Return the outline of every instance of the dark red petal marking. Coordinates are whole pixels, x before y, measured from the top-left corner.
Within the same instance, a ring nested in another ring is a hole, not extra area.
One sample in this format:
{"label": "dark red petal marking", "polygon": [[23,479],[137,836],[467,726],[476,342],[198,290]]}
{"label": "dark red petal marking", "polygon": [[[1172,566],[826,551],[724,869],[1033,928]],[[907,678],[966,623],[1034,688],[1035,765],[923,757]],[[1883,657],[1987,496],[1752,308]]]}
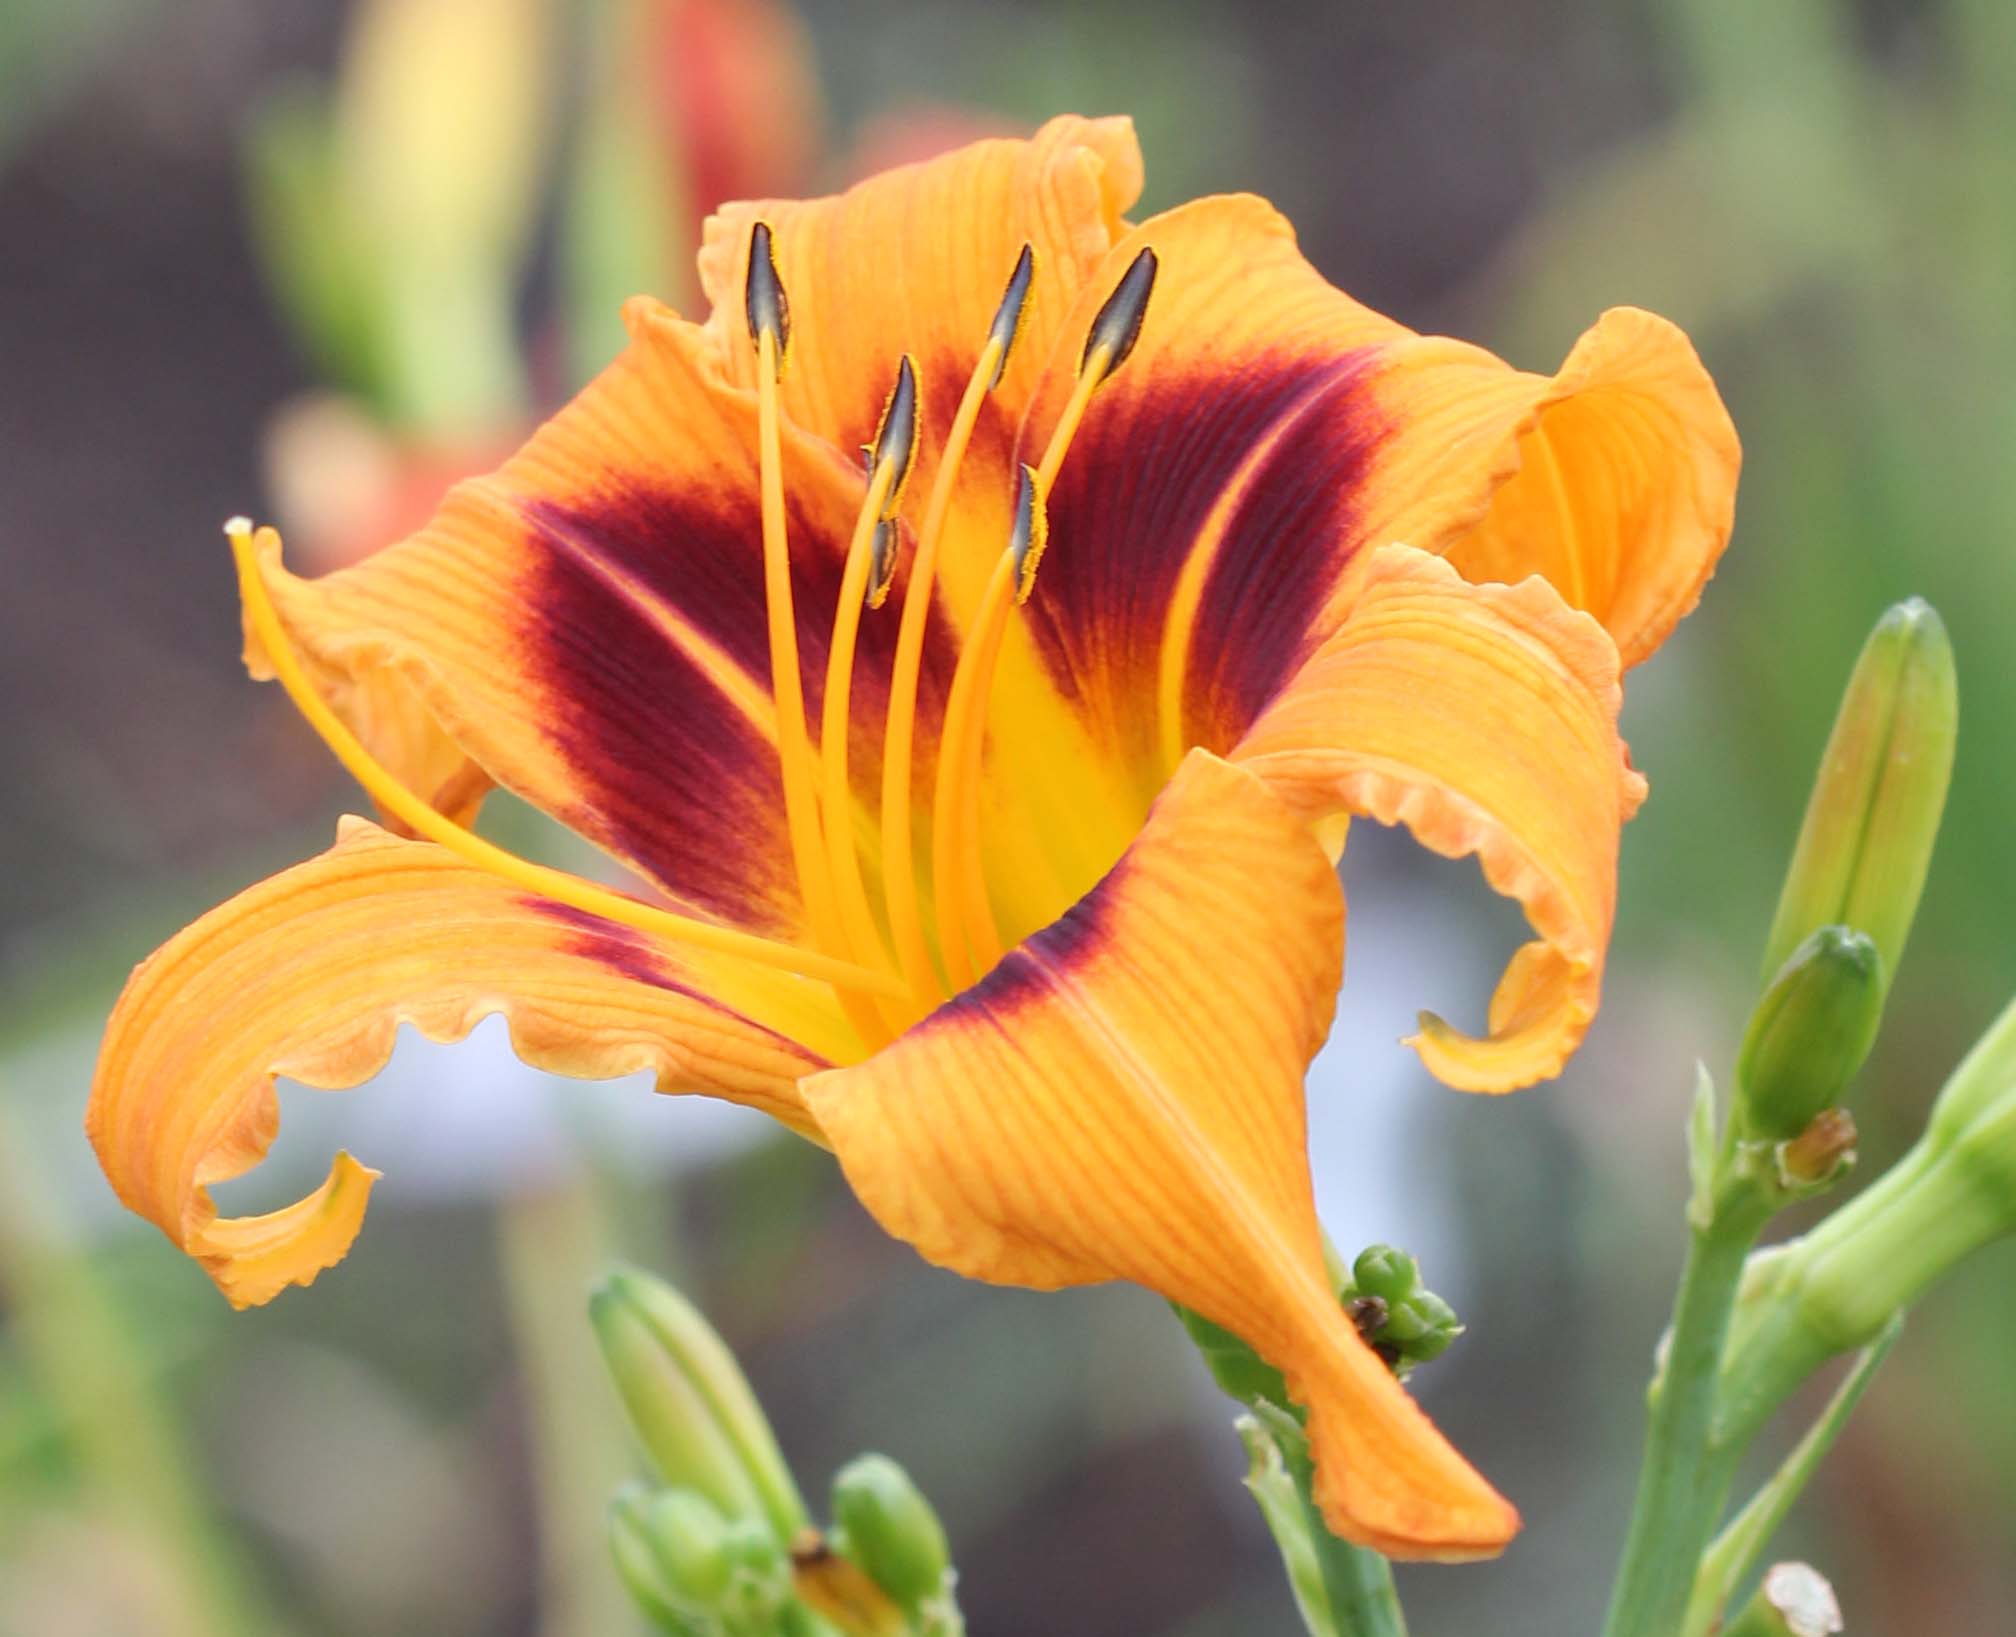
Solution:
{"label": "dark red petal marking", "polygon": [[[1213,558],[1191,647],[1184,698],[1187,740],[1223,749],[1288,676],[1312,644],[1311,621],[1358,542],[1350,526],[1355,499],[1384,433],[1367,388],[1375,353],[1366,349],[1341,355],[1285,354],[1248,360],[1234,371],[1216,360],[1118,377],[1095,398],[1050,497],[1050,547],[1036,594],[1026,610],[1058,687],[1091,716],[1152,792],[1163,779],[1155,705],[1162,640],[1175,587],[1212,513],[1236,479],[1241,491]],[[1250,474],[1241,471],[1270,436],[1281,440]]]}
{"label": "dark red petal marking", "polygon": [[[525,510],[533,567],[526,618],[527,663],[559,703],[546,731],[579,783],[585,808],[558,816],[635,863],[680,899],[750,929],[787,934],[801,918],[787,840],[777,753],[771,741],[664,630],[652,610],[669,611],[767,694],[768,662],[757,491],[685,489],[614,481],[585,503],[531,502]],[[846,536],[805,511],[787,492],[794,596],[808,720],[816,731]],[[858,789],[878,789],[883,719],[897,624],[874,615],[862,621],[849,756]],[[919,710],[931,732],[939,718],[953,660],[951,632],[940,616],[927,631]]]}

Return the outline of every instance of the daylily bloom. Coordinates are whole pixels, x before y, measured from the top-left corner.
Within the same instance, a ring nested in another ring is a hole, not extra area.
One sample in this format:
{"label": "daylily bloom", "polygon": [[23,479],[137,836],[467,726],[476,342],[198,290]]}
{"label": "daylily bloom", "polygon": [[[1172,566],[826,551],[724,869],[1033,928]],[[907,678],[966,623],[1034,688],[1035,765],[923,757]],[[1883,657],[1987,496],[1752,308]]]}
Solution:
{"label": "daylily bloom", "polygon": [[[1418,1050],[1450,1085],[1499,1092],[1557,1073],[1596,1010],[1621,826],[1642,793],[1616,729],[1620,668],[1648,655],[1697,597],[1728,535],[1739,452],[1723,407],[1683,335],[1640,311],[1605,314],[1551,379],[1381,318],[1324,283],[1263,200],[1211,197],[1130,225],[1142,166],[1127,122],[1059,119],[1027,141],[987,141],[821,200],[730,205],[711,220],[699,267],[713,313],[700,325],[634,300],[629,350],[494,476],[460,486],[418,536],[324,580],[289,576],[272,533],[234,524],[253,674],[277,677],[403,835],[347,818],[331,851],[251,888],[174,938],[135,974],[109,1026],[87,1123],[108,1178],[242,1306],[314,1278],[352,1243],[374,1173],[344,1154],[317,1193],[272,1215],[221,1219],[208,1188],[257,1164],[277,1130],[276,1074],[324,1089],[356,1085],[384,1064],[401,1020],[442,1041],[501,1011],[526,1061],[578,1077],[654,1070],[660,1088],[736,1099],[831,1147],[868,1210],[932,1261],[977,1278],[1044,1288],[1128,1278],[1245,1337],[1306,1407],[1323,1511],[1339,1534],[1401,1556],[1470,1556],[1502,1547],[1517,1515],[1444,1441],[1349,1325],[1329,1286],[1307,1167],[1303,1082],[1340,982],[1345,910],[1334,864],[1350,815],[1403,824],[1440,854],[1472,854],[1533,925],[1475,1037],[1425,1015]],[[462,829],[491,780],[538,804],[648,880],[657,896],[626,895],[513,858]]]}

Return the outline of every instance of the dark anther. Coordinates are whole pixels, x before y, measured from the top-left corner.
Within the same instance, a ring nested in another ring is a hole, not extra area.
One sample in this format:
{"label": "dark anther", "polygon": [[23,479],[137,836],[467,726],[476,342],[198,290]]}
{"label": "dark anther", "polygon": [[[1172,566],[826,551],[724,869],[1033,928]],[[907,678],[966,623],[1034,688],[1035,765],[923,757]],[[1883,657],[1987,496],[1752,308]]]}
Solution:
{"label": "dark anther", "polygon": [[1153,249],[1143,247],[1093,321],[1080,362],[1080,374],[1089,367],[1096,352],[1103,347],[1109,350],[1104,370],[1109,377],[1128,358],[1138,339],[1158,271],[1159,261]]}

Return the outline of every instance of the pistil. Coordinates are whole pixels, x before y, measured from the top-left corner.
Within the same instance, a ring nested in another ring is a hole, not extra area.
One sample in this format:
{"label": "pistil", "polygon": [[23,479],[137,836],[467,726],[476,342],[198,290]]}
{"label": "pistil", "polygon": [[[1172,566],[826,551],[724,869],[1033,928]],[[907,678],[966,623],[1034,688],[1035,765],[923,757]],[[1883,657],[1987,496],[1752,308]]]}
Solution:
{"label": "pistil", "polygon": [[651,905],[506,852],[438,812],[385,769],[320,696],[300,661],[272,603],[259,567],[260,550],[278,544],[271,530],[255,532],[250,521],[238,517],[226,524],[248,620],[291,701],[336,757],[381,808],[423,838],[446,847],[473,866],[529,892],[647,934],[823,981],[850,998],[862,995],[902,995],[902,988],[888,974]]}

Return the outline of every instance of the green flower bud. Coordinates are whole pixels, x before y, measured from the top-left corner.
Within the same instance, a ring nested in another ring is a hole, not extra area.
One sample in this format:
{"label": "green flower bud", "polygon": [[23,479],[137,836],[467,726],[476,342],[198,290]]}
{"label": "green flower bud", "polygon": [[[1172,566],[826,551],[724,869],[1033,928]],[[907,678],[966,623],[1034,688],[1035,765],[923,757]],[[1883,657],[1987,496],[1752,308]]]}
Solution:
{"label": "green flower bud", "polygon": [[770,1629],[770,1624],[793,1600],[793,1567],[787,1550],[761,1518],[747,1517],[728,1521],[720,1548],[731,1572],[730,1585],[721,1602],[730,1619],[731,1629]]}
{"label": "green flower bud", "polygon": [[880,1588],[907,1610],[942,1590],[950,1564],[946,1534],[932,1506],[901,1466],[885,1456],[867,1453],[850,1462],[834,1478],[831,1499],[838,1550],[865,1570]]}
{"label": "green flower bud", "polygon": [[1764,970],[1768,979],[1818,927],[1848,925],[1867,933],[1880,951],[1882,988],[1893,978],[1917,907],[1946,795],[1957,724],[1957,696],[1952,652],[1943,624],[1927,603],[1915,598],[1889,609],[1877,623],[1852,673],[1817,777],[1767,945]]}
{"label": "green flower bud", "polygon": [[1446,1350],[1463,1328],[1449,1304],[1431,1291],[1420,1290],[1404,1301],[1390,1306],[1386,1323],[1376,1332],[1375,1343],[1391,1348],[1396,1353],[1395,1366],[1403,1374],[1414,1365],[1438,1356]]}
{"label": "green flower bud", "polygon": [[1827,1358],[1866,1344],[1972,1251],[2016,1231],[2016,1005],[2012,1005],[1948,1081],[1917,1144],[1883,1176],[1799,1240],[1750,1258],[1732,1319],[1721,1390],[1733,1443],[1747,1436]]}
{"label": "green flower bud", "polygon": [[667,1284],[631,1269],[611,1273],[590,1297],[590,1316],[611,1374],[638,1435],[663,1478],[671,1485],[699,1492],[726,1520],[760,1517],[773,1538],[788,1539],[807,1522],[804,1506],[761,1408],[729,1350],[694,1307]]}
{"label": "green flower bud", "polygon": [[1375,1244],[1361,1252],[1353,1265],[1352,1274],[1354,1287],[1361,1295],[1376,1296],[1390,1304],[1403,1302],[1419,1288],[1419,1269],[1415,1259],[1405,1252],[1383,1244]]}
{"label": "green flower bud", "polygon": [[707,1499],[691,1490],[674,1489],[654,1494],[641,1504],[641,1521],[664,1569],[668,1583],[682,1599],[707,1609],[718,1605],[728,1591],[736,1568],[729,1553],[730,1525]]}
{"label": "green flower bud", "polygon": [[705,1637],[711,1623],[705,1612],[680,1594],[660,1553],[650,1518],[650,1503],[654,1497],[642,1485],[631,1484],[618,1491],[609,1508],[608,1521],[611,1550],[619,1576],[633,1600],[659,1629],[685,1637]]}
{"label": "green flower bud", "polygon": [[1747,1134],[1776,1140],[1794,1137],[1824,1111],[1835,1106],[1872,1048],[1881,1019],[1884,984],[1883,960],[1872,938],[1841,926],[1827,926],[1808,935],[1782,967],[1752,1014],[1738,1061],[1739,1105]]}

